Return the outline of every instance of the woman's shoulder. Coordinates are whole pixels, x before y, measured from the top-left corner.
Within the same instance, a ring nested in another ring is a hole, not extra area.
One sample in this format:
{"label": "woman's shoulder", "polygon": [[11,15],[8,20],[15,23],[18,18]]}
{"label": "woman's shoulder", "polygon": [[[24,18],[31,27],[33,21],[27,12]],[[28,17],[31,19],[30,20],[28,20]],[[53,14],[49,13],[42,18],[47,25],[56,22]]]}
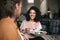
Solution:
{"label": "woman's shoulder", "polygon": [[37,22],[36,25],[39,26],[41,25],[41,22]]}
{"label": "woman's shoulder", "polygon": [[22,23],[26,23],[28,21],[24,20],[23,19]]}
{"label": "woman's shoulder", "polygon": [[37,22],[37,24],[41,24],[41,22]]}

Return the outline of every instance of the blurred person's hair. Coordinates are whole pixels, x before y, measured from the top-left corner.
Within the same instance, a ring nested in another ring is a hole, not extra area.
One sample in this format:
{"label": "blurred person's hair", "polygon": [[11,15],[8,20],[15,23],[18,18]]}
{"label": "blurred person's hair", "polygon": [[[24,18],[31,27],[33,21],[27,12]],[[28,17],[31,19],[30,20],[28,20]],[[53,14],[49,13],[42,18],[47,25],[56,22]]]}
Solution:
{"label": "blurred person's hair", "polygon": [[8,17],[12,17],[14,14],[15,9],[16,7],[16,3],[21,4],[19,3],[23,0],[0,0],[0,19],[10,16]]}
{"label": "blurred person's hair", "polygon": [[33,6],[28,10],[28,11],[26,15],[26,20],[29,21],[30,21],[30,17],[29,14],[31,10],[34,10],[36,12],[36,16],[34,20],[35,22],[39,22],[41,17],[41,13],[39,9],[37,7]]}

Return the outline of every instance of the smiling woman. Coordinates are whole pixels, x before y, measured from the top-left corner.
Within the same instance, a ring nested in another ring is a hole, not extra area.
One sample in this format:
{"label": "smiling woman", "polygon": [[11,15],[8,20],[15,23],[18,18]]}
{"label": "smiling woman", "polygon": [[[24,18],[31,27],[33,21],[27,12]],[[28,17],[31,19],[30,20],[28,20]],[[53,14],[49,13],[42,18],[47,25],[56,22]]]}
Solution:
{"label": "smiling woman", "polygon": [[[26,20],[23,21],[20,27],[20,32],[23,33],[22,35],[25,38],[29,40],[31,40],[32,39],[33,40],[34,39],[34,40],[45,40],[43,38],[39,37],[38,38],[35,38],[36,37],[36,35],[34,35],[36,33],[38,34],[39,31],[41,31],[42,27],[40,22],[41,15],[40,15],[41,14],[40,10],[37,7],[33,6],[28,10],[26,14]],[[31,32],[33,32],[32,34]],[[23,35],[24,34],[24,35]],[[32,35],[33,34],[33,35]]]}

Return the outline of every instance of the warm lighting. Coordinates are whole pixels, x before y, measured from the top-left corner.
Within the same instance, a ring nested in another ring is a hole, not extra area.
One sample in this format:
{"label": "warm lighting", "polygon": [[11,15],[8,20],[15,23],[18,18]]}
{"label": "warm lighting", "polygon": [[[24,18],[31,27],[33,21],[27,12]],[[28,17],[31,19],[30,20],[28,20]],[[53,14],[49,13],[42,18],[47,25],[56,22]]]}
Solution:
{"label": "warm lighting", "polygon": [[28,0],[28,3],[34,3],[34,0]]}

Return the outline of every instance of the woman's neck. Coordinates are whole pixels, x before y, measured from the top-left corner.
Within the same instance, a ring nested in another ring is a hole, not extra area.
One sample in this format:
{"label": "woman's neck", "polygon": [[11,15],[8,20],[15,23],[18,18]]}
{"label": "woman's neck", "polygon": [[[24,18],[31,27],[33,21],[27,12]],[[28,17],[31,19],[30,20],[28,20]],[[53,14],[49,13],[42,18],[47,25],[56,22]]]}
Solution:
{"label": "woman's neck", "polygon": [[31,19],[30,21],[33,22],[35,21]]}

